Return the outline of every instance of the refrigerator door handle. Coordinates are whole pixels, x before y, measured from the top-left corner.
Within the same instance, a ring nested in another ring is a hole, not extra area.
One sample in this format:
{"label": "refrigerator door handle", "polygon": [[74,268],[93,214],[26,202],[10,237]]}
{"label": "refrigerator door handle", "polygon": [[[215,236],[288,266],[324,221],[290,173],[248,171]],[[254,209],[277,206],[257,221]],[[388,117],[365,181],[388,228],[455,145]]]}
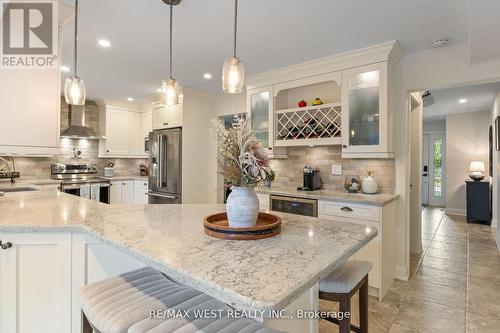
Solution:
{"label": "refrigerator door handle", "polygon": [[160,188],[162,187],[162,141],[163,136],[160,134],[157,135],[158,149],[158,154],[157,173],[157,187]]}
{"label": "refrigerator door handle", "polygon": [[147,192],[146,195],[151,196],[166,198],[171,199],[177,199],[178,197],[174,195],[161,194],[152,192]]}

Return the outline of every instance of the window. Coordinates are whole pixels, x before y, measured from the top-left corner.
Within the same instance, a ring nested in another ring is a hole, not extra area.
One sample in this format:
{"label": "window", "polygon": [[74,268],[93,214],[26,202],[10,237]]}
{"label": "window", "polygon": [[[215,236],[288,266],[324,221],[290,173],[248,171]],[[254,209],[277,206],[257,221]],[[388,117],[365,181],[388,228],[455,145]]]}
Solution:
{"label": "window", "polygon": [[443,159],[443,138],[436,138],[433,141],[432,149],[433,147],[433,181],[432,188],[434,197],[439,198],[443,196],[443,167],[442,163]]}

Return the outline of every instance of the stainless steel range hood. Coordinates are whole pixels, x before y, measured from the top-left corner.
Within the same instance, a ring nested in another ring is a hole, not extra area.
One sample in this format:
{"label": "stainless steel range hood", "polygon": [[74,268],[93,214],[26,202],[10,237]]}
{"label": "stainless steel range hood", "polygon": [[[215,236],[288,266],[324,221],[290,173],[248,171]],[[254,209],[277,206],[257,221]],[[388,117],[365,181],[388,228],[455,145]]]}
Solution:
{"label": "stainless steel range hood", "polygon": [[68,118],[69,122],[69,127],[62,131],[61,136],[63,138],[88,139],[96,140],[101,139],[105,139],[105,137],[95,132],[91,129],[85,126],[85,107],[83,104],[82,106],[68,105],[69,114]]}

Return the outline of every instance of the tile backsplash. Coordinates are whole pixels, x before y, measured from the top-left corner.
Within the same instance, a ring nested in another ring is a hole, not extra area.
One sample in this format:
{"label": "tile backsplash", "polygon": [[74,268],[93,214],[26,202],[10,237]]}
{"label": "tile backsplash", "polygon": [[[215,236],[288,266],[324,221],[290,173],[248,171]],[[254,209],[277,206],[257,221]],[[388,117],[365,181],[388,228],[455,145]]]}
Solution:
{"label": "tile backsplash", "polygon": [[[104,165],[111,160],[115,160],[114,175],[118,176],[139,175],[139,163],[147,163],[147,159],[108,159],[98,158],[98,141],[92,140],[86,140],[62,138],[61,143],[60,154],[52,157],[46,157],[42,158],[34,157],[15,157],[16,170],[21,173],[21,178],[30,179],[42,179],[50,177],[50,164],[57,163],[80,163],[93,164],[97,165],[100,174],[103,174]],[[81,151],[79,159],[74,157],[73,149]]]}
{"label": "tile backsplash", "polygon": [[[308,165],[320,170],[321,177],[324,183],[324,189],[329,190],[344,190],[343,184],[346,176],[358,175],[361,180],[366,174],[367,169],[374,172],[373,176],[379,183],[380,192],[385,193],[393,193],[395,184],[395,163],[394,159],[341,159],[341,146],[325,146],[321,147],[288,147],[288,159],[275,159],[271,160],[271,166],[276,173],[276,178],[272,186],[278,187],[282,186],[291,187],[303,186],[303,166]],[[342,164],[342,175],[331,175],[332,164]]]}

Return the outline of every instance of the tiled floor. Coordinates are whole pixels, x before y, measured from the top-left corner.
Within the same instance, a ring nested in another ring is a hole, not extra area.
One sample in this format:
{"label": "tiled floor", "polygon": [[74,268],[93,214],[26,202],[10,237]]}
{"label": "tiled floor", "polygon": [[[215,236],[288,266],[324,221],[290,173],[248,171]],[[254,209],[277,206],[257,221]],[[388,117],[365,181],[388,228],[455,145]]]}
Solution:
{"label": "tiled floor", "polygon": [[[435,332],[500,333],[500,254],[495,243],[494,234],[489,226],[466,223],[465,218],[445,215],[443,209],[427,207],[423,211],[422,239],[423,247],[423,255],[411,255],[411,276],[408,282],[396,281],[382,302],[370,297],[370,333]],[[338,327],[325,321],[320,321],[320,333],[338,332]],[[325,310],[337,307],[333,303],[321,301],[319,306]],[[357,323],[357,313],[353,310],[354,323]],[[357,300],[354,300],[353,309],[357,309]]]}

